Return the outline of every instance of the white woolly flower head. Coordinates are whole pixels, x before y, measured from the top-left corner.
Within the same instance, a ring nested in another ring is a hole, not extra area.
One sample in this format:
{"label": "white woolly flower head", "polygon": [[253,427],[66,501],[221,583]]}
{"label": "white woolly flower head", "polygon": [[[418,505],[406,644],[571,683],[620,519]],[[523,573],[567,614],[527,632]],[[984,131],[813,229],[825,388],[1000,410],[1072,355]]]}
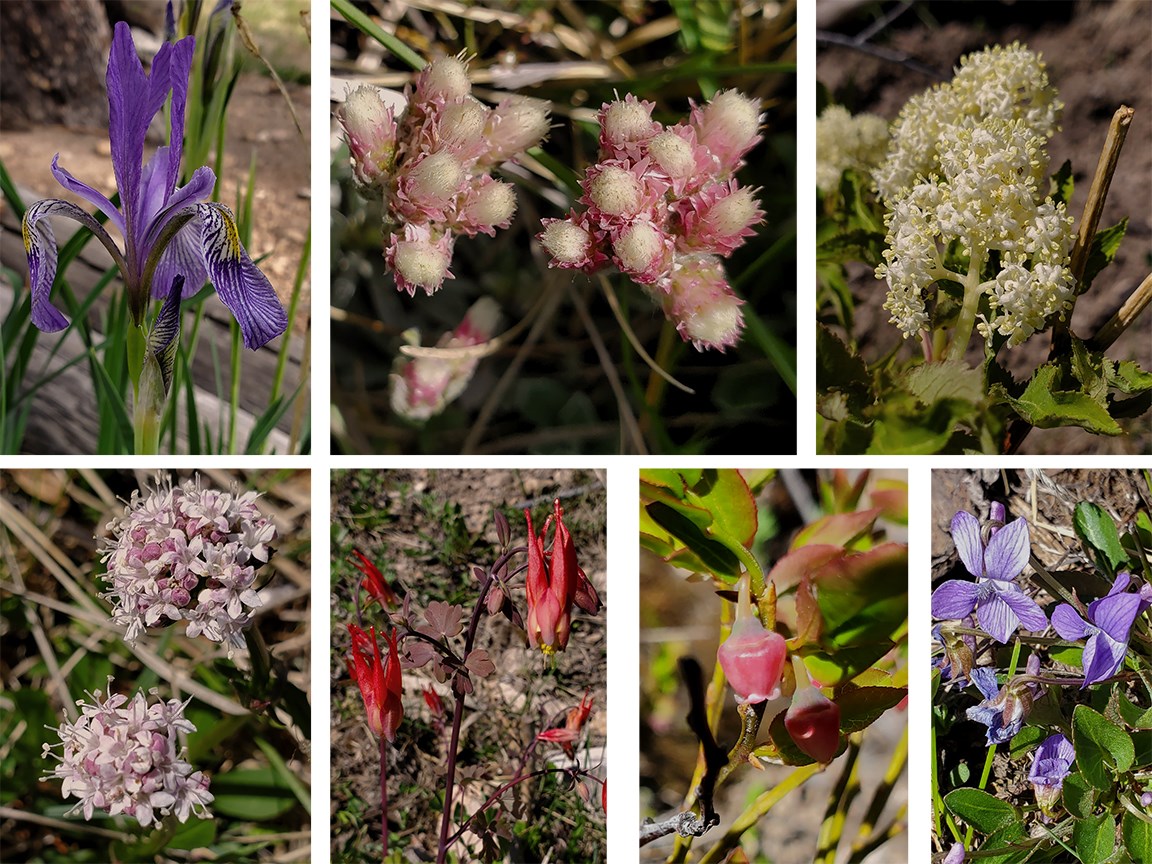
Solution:
{"label": "white woolly flower head", "polygon": [[136,819],[143,828],[159,822],[159,817],[175,814],[180,823],[192,816],[209,818],[208,805],[214,800],[207,777],[186,762],[186,748],[179,742],[178,733],[194,732],[196,727],[183,716],[188,702],[158,700],[149,703],[141,690],[132,697],[111,693],[111,678],[106,696],[98,690],[88,695],[92,702],[77,701],[82,715],[74,722],[59,726],[60,745],[43,745],[43,754],[61,760],[44,779],[62,779],[62,797],[75,797],[79,800],[69,813],[81,810],[88,821],[98,809],[112,816],[124,814]]}
{"label": "white woolly flower head", "polygon": [[199,635],[229,645],[229,651],[243,644],[242,631],[251,622],[252,610],[263,603],[254,586],[259,565],[267,562],[276,533],[275,525],[256,508],[256,492],[223,492],[201,486],[199,476],[174,486],[170,478],[159,476],[154,489],[134,492],[123,514],[109,522],[102,557],[108,571],[102,578],[111,586],[101,596],[113,602],[112,620],[126,628],[125,640],[133,644],[147,628],[185,620],[189,637]]}

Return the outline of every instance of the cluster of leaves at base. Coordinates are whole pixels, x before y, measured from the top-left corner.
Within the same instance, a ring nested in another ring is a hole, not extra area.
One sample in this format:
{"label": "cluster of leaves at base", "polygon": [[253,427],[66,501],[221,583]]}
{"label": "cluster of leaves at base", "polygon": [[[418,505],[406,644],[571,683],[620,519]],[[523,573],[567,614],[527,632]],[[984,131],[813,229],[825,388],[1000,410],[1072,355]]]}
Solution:
{"label": "cluster of leaves at base", "polygon": [[[1034,370],[1027,380],[1017,381],[996,358],[1007,339],[999,335],[978,370],[956,361],[897,361],[895,350],[869,366],[853,340],[844,343],[831,326],[852,335],[856,303],[848,284],[844,263],[855,259],[873,268],[882,262],[885,234],[881,209],[864,178],[850,170],[843,173],[839,190],[825,199],[817,234],[818,308],[824,313],[817,325],[817,403],[820,451],[830,453],[918,454],[1008,451],[1017,446],[1015,422],[1038,428],[1078,426],[1096,434],[1118,436],[1124,432],[1119,420],[1140,416],[1152,408],[1152,372],[1143,371],[1134,361],[1115,362],[1071,334],[1061,344],[1062,350]],[[1086,293],[1099,273],[1114,260],[1127,228],[1127,218],[1095,235],[1078,293]],[[1050,178],[1052,199],[1068,203],[1074,190],[1069,162]],[[936,310],[935,318],[943,323],[959,312],[960,286],[943,283],[946,298]],[[956,271],[967,270],[967,259],[954,243],[944,256],[946,265]],[[981,279],[993,278],[999,264],[993,254]]]}

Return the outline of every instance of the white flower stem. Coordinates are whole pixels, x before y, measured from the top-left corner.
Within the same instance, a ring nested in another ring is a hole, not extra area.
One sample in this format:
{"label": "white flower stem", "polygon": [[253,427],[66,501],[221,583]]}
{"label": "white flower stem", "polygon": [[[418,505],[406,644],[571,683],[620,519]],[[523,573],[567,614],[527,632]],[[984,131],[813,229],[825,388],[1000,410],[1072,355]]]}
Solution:
{"label": "white flower stem", "polygon": [[985,258],[984,250],[972,250],[968,272],[963,280],[964,294],[961,310],[957,320],[953,341],[945,359],[954,360],[963,360],[974,327],[980,298],[982,294],[980,276]]}

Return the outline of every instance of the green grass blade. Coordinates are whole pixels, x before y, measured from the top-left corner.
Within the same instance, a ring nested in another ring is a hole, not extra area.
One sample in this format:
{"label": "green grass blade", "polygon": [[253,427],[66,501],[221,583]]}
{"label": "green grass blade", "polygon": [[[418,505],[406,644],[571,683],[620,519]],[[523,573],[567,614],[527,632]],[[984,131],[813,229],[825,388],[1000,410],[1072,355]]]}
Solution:
{"label": "green grass blade", "polygon": [[399,38],[383,30],[364,13],[354,6],[351,0],[331,0],[331,6],[350,24],[391,51],[396,57],[406,63],[414,70],[421,70],[425,65],[425,61]]}

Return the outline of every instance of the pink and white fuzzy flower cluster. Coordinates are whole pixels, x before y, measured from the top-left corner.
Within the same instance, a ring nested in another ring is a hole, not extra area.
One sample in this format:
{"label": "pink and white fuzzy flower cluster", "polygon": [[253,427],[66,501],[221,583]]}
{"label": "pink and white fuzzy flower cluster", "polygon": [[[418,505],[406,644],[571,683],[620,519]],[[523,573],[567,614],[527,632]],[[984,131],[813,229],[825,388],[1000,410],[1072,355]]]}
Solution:
{"label": "pink and white fuzzy flower cluster", "polygon": [[[79,800],[69,813],[80,809],[89,821],[97,809],[114,816],[124,814],[135,818],[143,828],[160,821],[158,817],[174,813],[180,822],[186,822],[191,813],[203,819],[210,815],[207,806],[213,801],[208,778],[185,761],[186,752],[177,738],[177,732],[194,732],[197,728],[183,716],[187,702],[175,700],[148,702],[140,690],[130,701],[124,694],[111,695],[109,678],[109,695],[103,699],[99,690],[89,695],[93,703],[77,702],[83,713],[74,723],[66,723],[57,729],[60,745],[43,744],[43,753],[61,761],[45,779],[62,778],[62,797],[76,796]],[[63,748],[59,755],[54,752],[53,745]]]}
{"label": "pink and white fuzzy flower cluster", "polygon": [[495,235],[495,229],[508,227],[517,203],[512,185],[491,178],[490,170],[538,144],[549,131],[549,102],[513,95],[491,109],[473,97],[465,63],[452,56],[430,62],[417,77],[414,91],[406,89],[407,108],[397,117],[375,88],[364,85],[351,92],[337,113],[351,153],[354,174],[364,194],[384,197],[385,258],[389,269],[394,272],[398,289],[414,295],[418,287],[430,295],[440,288],[445,278],[453,278],[450,268],[456,236]]}
{"label": "pink and white fuzzy flower cluster", "polygon": [[741,187],[733,176],[760,138],[759,101],[729,89],[702,106],[693,105],[689,119],[667,128],[650,117],[655,104],[629,95],[600,108],[600,160],[585,172],[581,212],[571,211],[565,219],[544,219],[544,231],[537,236],[552,257],[551,266],[593,273],[611,263],[645,289],[685,339],[698,349],[723,349],[737,343],[743,326],[742,302],[730,288],[721,260],[746,241],[763,217],[753,190]]}
{"label": "pink and white fuzzy flower cluster", "polygon": [[[476,355],[449,356],[398,358],[390,378],[391,402],[393,411],[411,420],[423,422],[440,413],[466,389],[474,374],[480,358]],[[491,339],[500,318],[499,306],[490,298],[484,297],[473,304],[458,327],[453,331],[442,335],[435,347],[444,349],[462,349],[481,344]],[[419,345],[419,331],[411,330],[404,333],[408,343]]]}
{"label": "pink and white fuzzy flower cluster", "polygon": [[230,650],[243,644],[242,629],[252,621],[251,609],[261,606],[263,601],[254,587],[257,567],[269,560],[269,545],[276,537],[276,528],[256,507],[257,492],[227,493],[200,487],[199,477],[174,487],[170,479],[160,478],[155,489],[145,496],[136,490],[124,513],[106,526],[110,535],[101,558],[108,568],[104,579],[112,587],[101,596],[113,601],[113,621],[126,627],[125,641],[133,644],[147,627],[185,620],[187,636],[202,635],[213,641],[226,643]]}

